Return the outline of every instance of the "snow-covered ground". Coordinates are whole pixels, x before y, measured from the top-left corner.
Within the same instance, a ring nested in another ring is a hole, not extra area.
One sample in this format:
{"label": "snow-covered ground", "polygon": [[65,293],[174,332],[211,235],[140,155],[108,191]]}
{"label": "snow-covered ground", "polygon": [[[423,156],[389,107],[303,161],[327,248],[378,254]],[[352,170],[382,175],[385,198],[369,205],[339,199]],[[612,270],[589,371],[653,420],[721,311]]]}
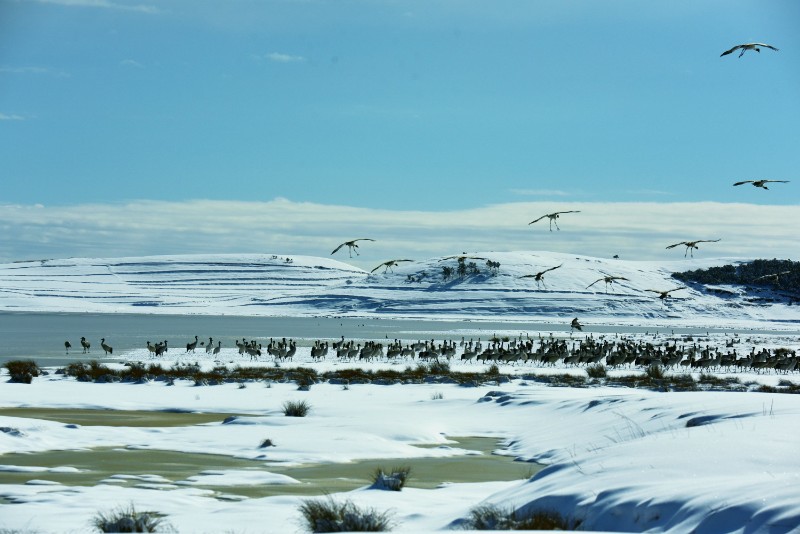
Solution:
{"label": "snow-covered ground", "polygon": [[[129,384],[83,383],[52,373],[29,384],[0,384],[0,407],[50,406],[108,409],[179,410],[251,414],[228,422],[169,428],[84,426],[13,417],[0,417],[0,427],[15,430],[0,432],[0,453],[107,447],[208,453],[281,462],[346,462],[361,459],[460,455],[468,452],[456,447],[418,448],[416,444],[448,444],[448,436],[491,436],[503,438],[506,445],[496,452],[549,465],[529,480],[443,485],[436,489],[407,488],[400,492],[363,489],[333,496],[392,513],[398,531],[416,532],[447,529],[477,505],[489,503],[521,509],[556,509],[564,515],[582,520],[585,529],[617,531],[724,532],[791,532],[800,528],[800,457],[797,453],[800,433],[800,396],[787,394],[712,392],[670,393],[602,387],[580,389],[553,387],[519,380],[477,387],[442,384],[380,386],[319,384],[300,392],[296,385],[251,383],[244,389],[235,384],[195,387],[192,382]],[[0,504],[0,528],[52,532],[82,532],[96,513],[134,502],[137,509],[161,511],[180,532],[295,532],[299,523],[298,505],[308,497],[280,496],[232,501],[195,484],[293,483],[280,476],[236,470],[200,474],[185,481],[143,476],[142,484],[122,487],[113,480],[92,487],[47,483],[48,472],[70,470],[68,465],[37,471],[33,483],[0,485],[0,497],[12,504]],[[285,418],[280,408],[285,400],[307,400],[314,408],[306,418]],[[278,445],[267,450],[256,447],[267,436]],[[0,473],[27,469],[3,464]]]}
{"label": "snow-covered ground", "polygon": [[[556,322],[577,315],[587,322],[617,325],[688,326],[727,328],[796,329],[800,321],[800,308],[770,294],[749,293],[739,287],[690,287],[672,293],[663,301],[651,290],[664,291],[684,286],[670,276],[674,273],[745,261],[731,258],[690,259],[668,262],[633,261],[539,251],[533,252],[479,252],[465,258],[465,266],[473,262],[480,273],[443,280],[443,267],[458,268],[457,258],[440,258],[400,263],[391,269],[376,267],[374,274],[330,258],[276,255],[209,255],[90,259],[56,259],[0,265],[0,311],[15,311],[288,316],[320,316],[528,321]],[[626,278],[607,285],[598,279],[609,276]],[[523,277],[558,267],[545,273],[540,281]],[[486,260],[499,263],[496,273],[491,273]]]}
{"label": "snow-covered ground", "polygon": [[[349,462],[357,460],[460,456],[473,453],[453,445],[452,436],[488,436],[504,440],[497,453],[548,466],[527,480],[443,484],[435,489],[405,488],[401,493],[364,488],[331,497],[392,513],[396,532],[448,531],[478,505],[490,503],[521,510],[555,509],[590,530],[652,532],[798,532],[800,523],[800,395],[753,392],[662,392],[605,386],[581,388],[553,387],[520,378],[472,387],[449,384],[317,384],[302,392],[292,383],[198,386],[192,382],[82,383],[51,371],[27,384],[8,383],[7,370],[0,377],[0,407],[77,408],[104,410],[186,411],[246,414],[231,421],[164,428],[141,426],[87,426],[0,415],[0,531],[84,532],[95,515],[133,502],[137,509],[159,511],[180,532],[299,532],[299,504],[309,497],[290,495],[238,499],[204,488],[257,484],[296,485],[296,480],[268,471],[273,464]],[[434,319],[551,320],[580,316],[583,323],[797,330],[800,307],[754,302],[738,287],[716,293],[697,288],[683,289],[664,303],[646,289],[665,290],[680,286],[669,274],[736,261],[724,259],[656,263],[609,260],[543,252],[475,254],[501,263],[498,274],[441,280],[442,265],[456,266],[455,259],[402,263],[393,272],[372,274],[331,259],[276,256],[213,256],[51,260],[0,265],[0,310],[312,316],[407,317]],[[48,479],[76,470],[71,465],[21,466],[6,461],[10,453],[98,449],[144,449],[213,454],[264,461],[259,470],[214,470],[174,481],[152,472],[133,484],[120,484],[124,472],[93,486],[69,485]],[[203,366],[248,364],[228,346],[218,357],[172,355],[172,360],[201,361]],[[798,383],[798,373],[737,373],[739,379],[773,385],[782,380]],[[306,346],[300,347],[294,364],[315,365],[320,371],[358,365],[333,360],[312,364]],[[284,417],[281,408],[286,400],[307,400],[313,408],[305,418]],[[797,350],[796,335],[759,336],[759,345]],[[10,473],[36,473],[27,484],[9,483]],[[147,348],[113,356],[148,361]],[[563,265],[545,274],[543,285],[521,276]],[[586,287],[603,276],[623,276],[606,291],[603,282]],[[503,372],[523,374],[527,369],[501,366]],[[257,445],[269,437],[277,446],[264,449]],[[712,345],[722,348],[727,340],[722,332]],[[479,369],[479,364],[454,364],[454,368]],[[369,363],[372,368],[406,364]]]}

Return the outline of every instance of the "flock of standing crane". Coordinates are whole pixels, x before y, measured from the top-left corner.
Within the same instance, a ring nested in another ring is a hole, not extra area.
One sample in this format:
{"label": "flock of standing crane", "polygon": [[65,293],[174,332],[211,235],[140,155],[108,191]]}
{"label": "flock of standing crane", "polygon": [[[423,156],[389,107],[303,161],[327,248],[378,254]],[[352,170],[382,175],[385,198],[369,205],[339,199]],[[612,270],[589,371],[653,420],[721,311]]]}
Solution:
{"label": "flock of standing crane", "polygon": [[[415,342],[404,342],[398,339],[385,342],[346,340],[343,335],[338,341],[315,340],[307,353],[312,364],[326,361],[329,357],[338,362],[425,362],[494,363],[503,365],[553,367],[557,365],[574,367],[603,364],[611,368],[632,367],[647,368],[655,363],[669,369],[699,370],[710,372],[745,371],[787,373],[800,371],[797,352],[782,348],[757,350],[755,346],[747,353],[739,354],[735,347],[743,341],[737,336],[726,339],[725,350],[720,346],[700,345],[691,338],[673,339],[660,343],[616,335],[612,339],[603,334],[596,338],[591,334],[575,340],[571,334],[569,340],[550,335],[533,338],[521,334],[515,339],[493,337],[485,343],[481,339],[468,341],[463,337],[459,343],[452,340],[419,340]],[[255,362],[291,362],[298,353],[297,341],[290,339],[275,340],[271,338],[265,348],[256,340],[237,339],[234,343],[239,355]],[[208,342],[200,342],[200,348],[216,360],[233,357],[233,349],[221,354],[221,342],[209,337]],[[154,345],[147,341],[147,346],[152,358],[163,356],[168,349],[167,340]],[[195,355],[198,348],[198,335],[194,340],[186,344],[185,353],[178,349],[178,356]],[[583,330],[577,318],[571,324],[572,330]],[[82,338],[85,352],[90,350],[89,342]]]}
{"label": "flock of standing crane", "polygon": [[[80,343],[81,347],[84,354],[90,352],[91,344],[85,337],[80,337]],[[101,347],[104,351],[105,355],[113,354],[113,347],[105,343],[105,338],[101,338],[101,342],[100,343]],[[65,349],[67,354],[69,354],[69,351],[72,347],[71,343],[68,340],[64,342]]]}

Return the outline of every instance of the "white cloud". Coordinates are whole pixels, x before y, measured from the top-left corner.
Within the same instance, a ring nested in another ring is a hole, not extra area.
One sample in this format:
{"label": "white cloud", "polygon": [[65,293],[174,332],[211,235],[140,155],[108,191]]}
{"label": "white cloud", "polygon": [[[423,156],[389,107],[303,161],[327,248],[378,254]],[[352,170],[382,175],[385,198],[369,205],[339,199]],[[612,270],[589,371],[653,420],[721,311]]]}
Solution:
{"label": "white cloud", "polygon": [[143,4],[133,4],[114,2],[107,0],[34,0],[39,3],[54,4],[71,7],[81,7],[100,8],[120,10],[131,11],[150,14],[160,13],[160,11],[157,7]]}
{"label": "white cloud", "polygon": [[305,58],[302,56],[292,55],[275,52],[269,53],[265,57],[271,61],[276,62],[282,63],[299,62],[305,61]]}
{"label": "white cloud", "polygon": [[[364,236],[378,240],[360,247],[361,257],[339,258],[365,268],[394,257],[424,258],[471,251],[544,250],[602,257],[620,256],[629,260],[683,259],[682,247],[666,250],[666,246],[680,241],[721,238],[719,243],[703,243],[695,254],[701,257],[778,258],[800,259],[800,242],[796,238],[797,228],[784,222],[800,220],[800,206],[769,206],[749,204],[699,203],[585,203],[519,202],[444,212],[407,211],[328,205],[277,199],[265,202],[195,200],[182,202],[145,201],[65,206],[3,206],[0,210],[0,261],[81,256],[105,257],[159,254],[254,252],[327,256],[342,241]],[[530,226],[528,222],[546,213],[565,210],[580,210],[557,219],[561,230],[549,231],[547,219]]]}
{"label": "white cloud", "polygon": [[15,114],[10,114],[0,113],[0,121],[21,121],[25,120],[25,117]]}

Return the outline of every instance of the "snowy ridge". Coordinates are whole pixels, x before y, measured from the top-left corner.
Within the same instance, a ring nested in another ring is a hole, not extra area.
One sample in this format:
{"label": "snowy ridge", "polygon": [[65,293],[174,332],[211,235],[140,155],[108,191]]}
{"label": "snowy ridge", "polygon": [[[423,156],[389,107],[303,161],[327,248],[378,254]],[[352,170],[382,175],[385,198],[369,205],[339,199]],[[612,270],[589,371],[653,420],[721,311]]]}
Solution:
{"label": "snowy ridge", "polygon": [[[663,301],[651,290],[664,291],[683,286],[671,273],[746,261],[738,258],[692,259],[668,262],[618,260],[539,251],[474,253],[477,273],[443,279],[443,266],[457,270],[458,260],[438,258],[398,264],[392,271],[379,268],[373,273],[326,257],[263,255],[194,255],[91,259],[44,260],[0,265],[0,311],[61,311],[68,312],[282,316],[334,316],[536,321],[562,321],[578,315],[583,323],[726,326],[758,323],[761,327],[784,328],[800,324],[800,309],[783,302],[756,302],[737,287],[707,289],[697,285],[673,292]],[[541,282],[522,277],[559,266],[543,275]],[[486,258],[501,264],[494,275],[486,266]],[[627,278],[607,285],[599,278],[607,276]]]}

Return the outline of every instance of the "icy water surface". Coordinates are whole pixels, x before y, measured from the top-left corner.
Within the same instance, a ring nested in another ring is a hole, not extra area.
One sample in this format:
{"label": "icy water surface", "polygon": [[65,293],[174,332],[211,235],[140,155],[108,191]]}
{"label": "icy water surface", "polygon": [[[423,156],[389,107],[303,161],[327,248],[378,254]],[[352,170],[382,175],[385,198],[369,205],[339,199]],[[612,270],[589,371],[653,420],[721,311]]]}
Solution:
{"label": "icy water surface", "polygon": [[[32,313],[0,313],[0,336],[4,341],[0,349],[0,362],[16,359],[34,358],[40,366],[61,366],[80,358],[104,360],[104,353],[100,346],[101,337],[114,348],[114,355],[145,347],[147,342],[169,341],[169,347],[181,349],[197,335],[202,343],[210,337],[222,341],[224,347],[232,347],[236,339],[294,338],[300,346],[311,345],[314,339],[365,339],[369,340],[396,339],[406,340],[478,338],[487,339],[494,335],[511,336],[552,332],[569,335],[569,322],[539,323],[377,319],[318,317],[314,318],[117,314]],[[635,334],[655,331],[652,327],[591,325],[585,332],[626,333]],[[726,330],[674,328],[669,330],[677,334],[691,334],[721,332]],[[90,354],[82,354],[79,341],[83,335],[91,344]],[[63,345],[68,340],[72,346],[68,356]],[[774,332],[761,331],[765,335]]]}

